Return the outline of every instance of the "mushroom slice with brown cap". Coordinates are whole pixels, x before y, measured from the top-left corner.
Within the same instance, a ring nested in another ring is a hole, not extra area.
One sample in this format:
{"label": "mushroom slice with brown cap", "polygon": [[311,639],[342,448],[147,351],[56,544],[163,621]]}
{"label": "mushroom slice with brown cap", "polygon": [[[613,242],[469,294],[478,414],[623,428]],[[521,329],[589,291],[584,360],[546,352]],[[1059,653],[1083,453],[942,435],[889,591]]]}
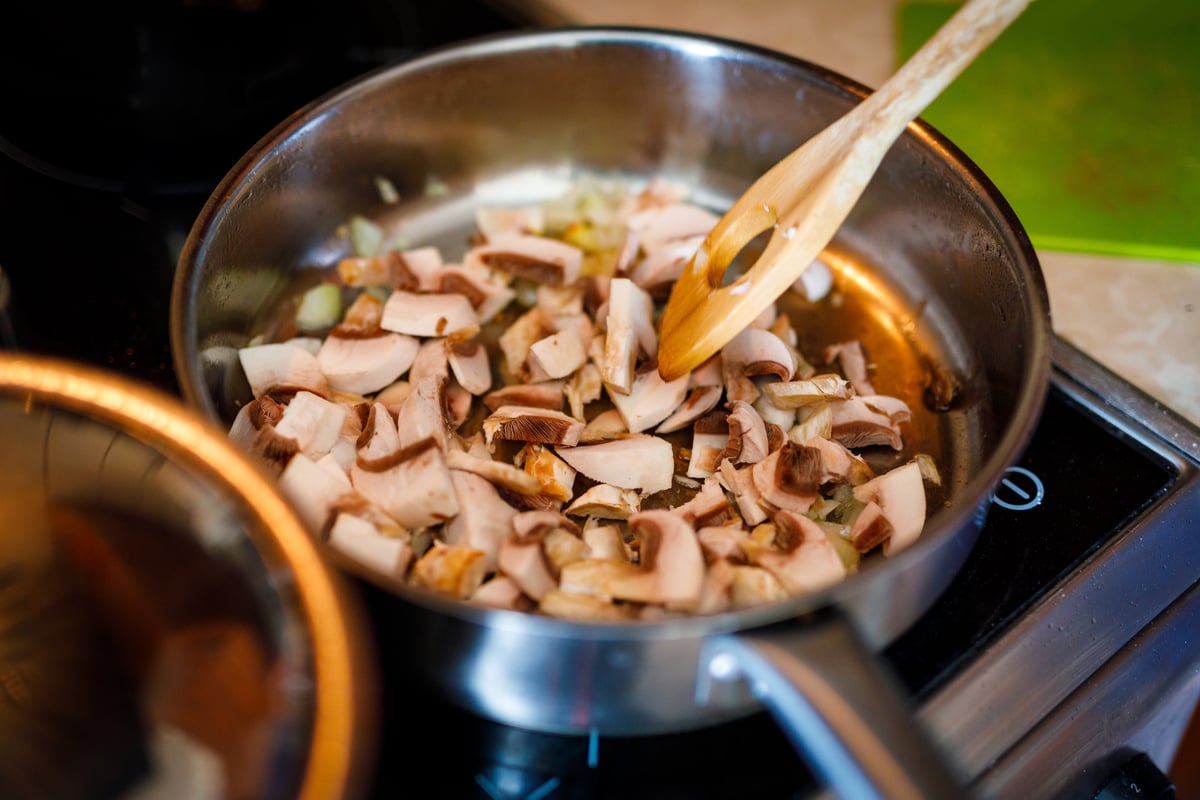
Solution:
{"label": "mushroom slice with brown cap", "polygon": [[729,436],[723,457],[732,460],[736,464],[755,464],[765,459],[770,451],[767,432],[763,420],[748,402],[742,401],[733,401],[730,405],[730,412],[725,419],[729,429]]}
{"label": "mushroom slice with brown cap", "polygon": [[479,263],[485,266],[511,275],[554,286],[573,284],[579,276],[582,265],[583,253],[579,248],[564,242],[540,236],[523,234],[504,234],[489,240],[486,244],[473,248],[464,259],[464,263]]}
{"label": "mushroom slice with brown cap", "polygon": [[704,480],[699,492],[686,502],[671,509],[672,513],[679,515],[690,525],[697,529],[708,526],[719,525],[731,514],[732,508],[716,477],[710,476]]}
{"label": "mushroom slice with brown cap", "polygon": [[774,375],[781,381],[788,381],[793,376],[796,366],[791,350],[782,340],[768,330],[756,328],[746,328],[734,337],[721,351],[723,381],[726,388],[728,401],[741,400],[752,403],[758,398],[760,391],[751,378],[764,375]]}
{"label": "mushroom slice with brown cap", "polygon": [[807,512],[819,494],[821,470],[821,452],[816,449],[789,442],[750,469],[753,483],[761,498],[772,507],[803,514]]}
{"label": "mushroom slice with brown cap", "polygon": [[817,523],[805,516],[787,511],[780,511],[773,517],[776,525],[775,543],[773,547],[762,546],[750,539],[744,543],[744,549],[752,562],[768,570],[777,578],[788,593],[793,596],[815,592],[842,581],[846,575],[846,569],[840,557],[825,533]]}
{"label": "mushroom slice with brown cap", "polygon": [[364,395],[376,392],[395,381],[411,367],[419,349],[419,340],[406,335],[386,332],[363,338],[351,338],[339,335],[336,331],[327,337],[316,357],[317,362],[332,388],[338,391]]}
{"label": "mushroom slice with brown cap", "polygon": [[294,341],[257,345],[238,349],[239,361],[255,398],[259,398],[272,391],[281,389],[289,392],[301,389],[325,396],[329,394],[330,386],[313,353]]}
{"label": "mushroom slice with brown cap", "polygon": [[606,330],[603,357],[599,364],[603,381],[616,393],[628,393],[634,380],[637,358],[640,348],[652,356],[657,354],[657,339],[653,326],[653,300],[629,279],[617,278],[612,281],[605,320]]}
{"label": "mushroom slice with brown cap", "polygon": [[629,526],[641,543],[641,561],[638,574],[615,578],[607,583],[613,598],[630,601],[665,605],[671,608],[686,610],[697,606],[704,585],[705,563],[699,542],[693,529],[678,516],[667,511],[656,510],[642,512],[630,518]]}
{"label": "mushroom slice with brown cap", "polygon": [[465,265],[449,265],[439,270],[433,277],[433,291],[442,293],[462,295],[468,300],[474,310],[480,324],[488,322],[511,303],[516,295],[515,291],[503,283],[493,279],[487,269]]}
{"label": "mushroom slice with brown cap", "polygon": [[585,424],[560,412],[542,408],[522,406],[502,406],[483,421],[482,428],[486,441],[490,445],[497,439],[571,446],[578,444]]}
{"label": "mushroom slice with brown cap", "polygon": [[340,436],[348,411],[346,406],[331,402],[311,392],[301,391],[296,394],[288,404],[275,428],[276,434],[295,440],[301,451],[313,458],[317,458],[329,452]]}
{"label": "mushroom slice with brown cap", "polygon": [[563,378],[575,372],[587,361],[586,349],[578,331],[572,327],[534,342],[530,347],[527,359],[527,366],[530,376],[535,380],[543,380]]}
{"label": "mushroom slice with brown cap", "polygon": [[670,443],[661,438],[645,435],[631,435],[627,437],[597,444],[558,448],[556,454],[579,472],[593,480],[627,489],[637,489],[648,495],[669,489],[673,481],[674,464],[673,449]]}
{"label": "mushroom slice with brown cap", "polygon": [[891,534],[883,543],[884,556],[893,555],[912,545],[919,537],[925,522],[926,502],[924,486],[919,465],[914,461],[876,477],[854,489],[854,498],[867,503],[875,503],[892,528]]}
{"label": "mushroom slice with brown cap", "polygon": [[504,406],[518,406],[533,407],[557,411],[561,411],[563,406],[564,381],[545,381],[547,382],[508,385],[492,391],[483,397],[483,403],[490,411],[495,411]]}
{"label": "mushroom slice with brown cap", "polygon": [[229,435],[231,440],[248,450],[252,450],[259,430],[265,427],[272,428],[281,419],[286,406],[267,396],[253,400],[242,407],[238,412],[230,428]]}
{"label": "mushroom slice with brown cap", "polygon": [[885,445],[899,451],[903,446],[902,437],[898,425],[888,414],[874,408],[863,397],[856,396],[831,404],[832,421],[831,426],[833,439],[852,449],[875,445]]}
{"label": "mushroom slice with brown cap", "polygon": [[486,349],[476,338],[465,338],[452,335],[445,340],[446,355],[449,367],[459,384],[472,395],[480,395],[491,389],[492,377]]}
{"label": "mushroom slice with brown cap", "polygon": [[640,497],[636,491],[601,483],[589,489],[581,495],[565,510],[566,514],[604,519],[618,519],[623,520],[640,511]]}
{"label": "mushroom slice with brown cap", "polygon": [[636,376],[628,394],[610,393],[610,399],[624,420],[630,432],[637,433],[647,430],[667,419],[684,401],[687,393],[687,375],[668,382],[663,380],[656,369],[650,369]]}
{"label": "mushroom slice with brown cap", "polygon": [[498,552],[498,561],[499,569],[519,586],[523,593],[535,600],[539,600],[557,587],[557,582],[552,574],[542,546],[543,533],[539,531],[528,535],[514,533],[504,540]]}
{"label": "mushroom slice with brown cap", "polygon": [[851,524],[850,539],[853,547],[858,551],[864,553],[888,540],[892,533],[892,527],[880,508],[876,503],[868,501],[843,518]]}
{"label": "mushroom slice with brown cap", "polygon": [[404,578],[414,555],[408,536],[386,536],[373,524],[367,520],[348,513],[342,513],[337,516],[329,530],[328,543],[335,549],[356,561],[385,575]]}
{"label": "mushroom slice with brown cap", "polygon": [[479,319],[468,299],[460,294],[439,294],[435,293],[417,294],[400,290],[392,291],[385,304],[381,324],[382,329],[413,336],[441,337],[461,329],[478,326]]}
{"label": "mushroom slice with brown cap", "polygon": [[379,459],[364,458],[361,454],[351,469],[351,480],[356,490],[378,505],[393,518],[408,528],[425,527],[449,520],[459,513],[460,508],[443,455],[432,438],[428,438]]}
{"label": "mushroom slice with brown cap", "polygon": [[468,599],[479,589],[486,574],[484,553],[472,547],[444,544],[435,540],[433,545],[413,566],[412,577],[415,584],[457,599]]}
{"label": "mushroom slice with brown cap", "polygon": [[847,482],[856,485],[863,483],[873,478],[874,474],[869,465],[859,456],[840,443],[820,436],[816,436],[803,443],[809,447],[815,448],[821,452],[821,472],[819,480],[821,484]]}
{"label": "mushroom slice with brown cap", "polygon": [[456,450],[448,450],[445,455],[447,466],[453,471],[460,470],[475,474],[501,488],[523,495],[537,495],[542,491],[542,487],[534,477],[523,470],[508,463],[478,457]]}
{"label": "mushroom slice with brown cap", "polygon": [[468,546],[483,551],[485,572],[490,573],[496,570],[499,547],[512,531],[512,519],[518,511],[503,501],[491,483],[474,473],[451,469],[450,477],[460,508],[459,513],[442,527],[442,538],[447,544]]}
{"label": "mushroom slice with brown cap", "polygon": [[854,396],[854,388],[841,376],[830,374],[816,375],[808,379],[797,381],[782,381],[765,384],[766,394],[774,405],[780,408],[795,409],[830,400],[845,400]]}
{"label": "mushroom slice with brown cap", "polygon": [[655,433],[664,434],[683,429],[714,408],[720,400],[723,393],[723,386],[703,386],[692,389],[683,403],[676,411],[658,426]]}

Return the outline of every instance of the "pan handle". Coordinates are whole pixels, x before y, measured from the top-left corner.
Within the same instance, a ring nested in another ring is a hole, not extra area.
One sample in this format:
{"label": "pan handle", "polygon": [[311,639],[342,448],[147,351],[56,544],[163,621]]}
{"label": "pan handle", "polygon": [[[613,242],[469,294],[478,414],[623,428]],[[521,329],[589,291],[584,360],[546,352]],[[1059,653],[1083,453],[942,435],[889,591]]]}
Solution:
{"label": "pan handle", "polygon": [[697,689],[699,703],[705,703],[712,680],[745,680],[822,782],[844,798],[965,798],[965,790],[923,728],[901,701],[895,680],[882,668],[849,621],[837,609],[825,609],[800,625],[793,621],[747,631],[711,636],[703,645]]}

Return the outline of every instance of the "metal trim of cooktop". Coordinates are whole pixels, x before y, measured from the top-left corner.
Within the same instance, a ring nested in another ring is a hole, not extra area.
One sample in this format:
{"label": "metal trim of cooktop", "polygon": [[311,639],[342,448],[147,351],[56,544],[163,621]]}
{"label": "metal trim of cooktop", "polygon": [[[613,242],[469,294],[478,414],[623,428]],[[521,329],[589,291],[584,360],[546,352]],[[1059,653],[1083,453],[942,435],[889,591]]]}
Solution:
{"label": "metal trim of cooktop", "polygon": [[1031,722],[1045,717],[1193,584],[1200,575],[1200,547],[1181,546],[1175,538],[1200,521],[1200,431],[1063,340],[1056,338],[1053,352],[1055,385],[1098,417],[1169,462],[1179,473],[1171,488],[1131,524],[1047,593],[1034,607],[962,671],[928,699],[916,712],[968,780],[981,775],[1029,731]]}

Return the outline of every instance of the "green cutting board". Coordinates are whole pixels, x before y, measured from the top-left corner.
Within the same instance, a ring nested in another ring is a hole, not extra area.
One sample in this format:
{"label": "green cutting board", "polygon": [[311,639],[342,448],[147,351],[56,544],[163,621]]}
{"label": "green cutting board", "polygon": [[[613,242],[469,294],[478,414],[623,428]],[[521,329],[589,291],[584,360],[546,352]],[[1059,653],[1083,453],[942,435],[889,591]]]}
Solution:
{"label": "green cutting board", "polygon": [[[1200,262],[1200,0],[1037,0],[922,115],[979,165],[1010,202],[1037,247],[1052,250]],[[932,2],[902,2],[898,8],[899,52],[905,60],[948,18],[958,5]]]}

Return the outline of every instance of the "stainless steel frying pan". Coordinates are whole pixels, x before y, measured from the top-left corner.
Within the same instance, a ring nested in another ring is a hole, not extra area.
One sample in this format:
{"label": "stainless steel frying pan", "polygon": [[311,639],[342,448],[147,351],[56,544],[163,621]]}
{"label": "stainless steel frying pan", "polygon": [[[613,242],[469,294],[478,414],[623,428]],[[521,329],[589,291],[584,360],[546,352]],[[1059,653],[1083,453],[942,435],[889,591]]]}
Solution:
{"label": "stainless steel frying pan", "polygon": [[[905,397],[919,412],[906,434],[911,450],[934,453],[946,480],[920,543],[890,560],[879,559],[828,591],[762,608],[710,617],[624,625],[583,624],[456,604],[407,587],[392,585],[410,629],[379,635],[405,636],[435,686],[466,707],[507,724],[560,733],[651,734],[704,726],[750,713],[766,704],[824,778],[849,795],[941,796],[954,791],[955,775],[920,735],[872,655],[904,631],[944,589],[974,544],[994,483],[1025,446],[1041,408],[1048,381],[1050,325],[1045,287],[1029,240],[1003,198],[974,165],[932,129],[917,122],[901,137],[827,254],[846,303],[832,319],[798,306],[792,309],[809,347],[855,335],[878,365],[879,389]],[[659,31],[582,29],[502,36],[439,52],[365,77],[292,116],[265,138],[232,170],[199,216],[182,255],[174,291],[172,328],[175,365],[187,399],[209,416],[227,422],[247,393],[230,350],[246,342],[310,266],[330,266],[343,251],[334,230],[356,212],[394,223],[410,241],[462,252],[478,204],[551,198],[582,173],[667,176],[695,186],[694,198],[720,210],[775,161],[852,106],[867,90],[842,77],[802,61],[727,41]],[[947,411],[932,411],[925,402],[934,374],[959,386]],[[402,198],[396,206],[382,203],[374,182],[378,176],[391,181]]]}

